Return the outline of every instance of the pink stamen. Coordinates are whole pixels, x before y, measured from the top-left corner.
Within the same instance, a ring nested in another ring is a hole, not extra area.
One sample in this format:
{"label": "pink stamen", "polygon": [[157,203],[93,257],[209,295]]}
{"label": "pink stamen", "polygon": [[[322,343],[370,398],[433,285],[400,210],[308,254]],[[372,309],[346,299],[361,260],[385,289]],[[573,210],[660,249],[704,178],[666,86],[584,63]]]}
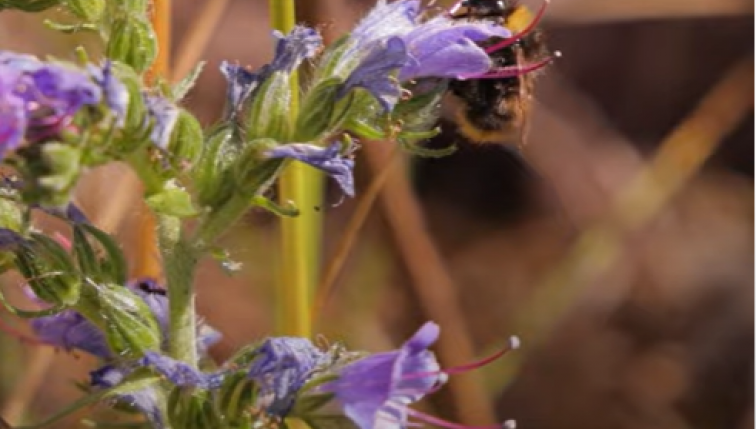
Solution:
{"label": "pink stamen", "polygon": [[449,17],[453,17],[456,13],[461,7],[465,0],[459,0],[449,9],[447,13]]}
{"label": "pink stamen", "polygon": [[505,48],[516,43],[535,28],[545,13],[546,8],[550,0],[544,0],[536,15],[527,27],[516,34],[493,45],[485,48],[485,52],[489,54]]}
{"label": "pink stamen", "polygon": [[538,62],[523,66],[510,66],[504,67],[478,75],[463,75],[456,77],[460,80],[475,79],[494,79],[511,78],[523,75],[535,71],[544,67],[551,63],[555,59],[560,57],[561,53],[557,51],[551,56]]}
{"label": "pink stamen", "polygon": [[[402,380],[414,379],[435,376],[439,376],[439,377],[462,373],[482,367],[500,358],[509,352],[518,349],[520,345],[519,337],[511,336],[508,344],[500,350],[490,356],[469,364],[464,365],[437,371],[420,373],[408,374],[402,377]],[[442,383],[441,384],[447,380],[441,379]]]}
{"label": "pink stamen", "polygon": [[37,338],[28,335],[18,330],[7,324],[4,320],[0,319],[0,331],[5,333],[12,337],[13,337],[24,343],[35,345],[48,345]]}
{"label": "pink stamen", "polygon": [[408,407],[404,407],[408,415],[413,417],[423,422],[445,428],[450,429],[500,429],[513,427],[512,420],[506,421],[500,425],[492,425],[480,426],[466,425],[449,421],[423,413],[415,410]]}

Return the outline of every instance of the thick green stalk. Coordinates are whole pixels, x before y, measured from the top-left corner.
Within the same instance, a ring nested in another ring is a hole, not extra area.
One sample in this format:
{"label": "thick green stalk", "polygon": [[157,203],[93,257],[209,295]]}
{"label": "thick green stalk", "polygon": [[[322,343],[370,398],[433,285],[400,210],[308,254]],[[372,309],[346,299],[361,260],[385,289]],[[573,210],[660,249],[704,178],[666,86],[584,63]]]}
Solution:
{"label": "thick green stalk", "polygon": [[169,352],[171,357],[196,367],[198,360],[196,350],[196,321],[193,280],[198,260],[197,252],[181,238],[181,220],[176,217],[164,215],[158,215],[159,238],[169,299],[170,318],[169,323]]}
{"label": "thick green stalk", "polygon": [[[281,177],[279,188],[281,202],[293,201],[300,208],[300,216],[282,219],[282,237],[281,284],[278,289],[280,298],[276,302],[279,307],[277,313],[279,334],[307,337],[311,337],[311,305],[315,287],[317,283],[321,245],[321,230],[322,218],[316,208],[322,202],[323,186],[323,177],[319,172],[301,163],[292,163]],[[296,18],[294,0],[270,0],[271,26],[285,33],[289,31],[295,26]],[[293,75],[291,93],[290,118],[293,125],[298,114],[299,88],[297,77]]]}

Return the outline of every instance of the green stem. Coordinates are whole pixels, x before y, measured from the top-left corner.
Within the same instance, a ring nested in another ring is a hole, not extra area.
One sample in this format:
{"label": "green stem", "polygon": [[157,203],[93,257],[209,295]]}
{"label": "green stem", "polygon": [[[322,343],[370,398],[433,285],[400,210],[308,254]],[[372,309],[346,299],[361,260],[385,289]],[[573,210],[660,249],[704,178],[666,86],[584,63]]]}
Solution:
{"label": "green stem", "polygon": [[181,220],[176,217],[164,215],[157,215],[158,221],[159,238],[169,299],[169,352],[171,357],[196,367],[198,360],[196,350],[196,321],[193,278],[198,260],[198,253],[182,239]]}
{"label": "green stem", "polygon": [[[322,217],[315,208],[322,200],[323,177],[318,171],[299,163],[292,163],[281,176],[279,190],[281,204],[292,200],[300,209],[300,216],[281,219],[282,248],[281,271],[281,284],[278,290],[280,297],[277,301],[278,309],[276,313],[279,319],[277,323],[280,334],[307,337],[312,336],[311,325],[311,304],[315,286],[318,280],[319,261],[321,245],[321,229]],[[296,19],[294,0],[270,0],[271,26],[287,34],[295,25]],[[295,74],[292,78],[290,113],[290,124],[296,123],[299,107],[299,88],[297,76]]]}

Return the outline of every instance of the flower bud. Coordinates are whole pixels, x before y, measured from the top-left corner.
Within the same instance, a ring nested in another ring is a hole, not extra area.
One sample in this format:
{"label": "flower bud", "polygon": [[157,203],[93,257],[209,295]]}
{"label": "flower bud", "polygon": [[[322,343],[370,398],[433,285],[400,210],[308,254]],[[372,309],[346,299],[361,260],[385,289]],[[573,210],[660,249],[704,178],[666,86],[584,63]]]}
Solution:
{"label": "flower bud", "polygon": [[203,135],[202,128],[197,119],[190,113],[182,109],[173,128],[168,146],[168,151],[172,155],[174,162],[180,170],[193,165],[198,160],[202,150],[203,144]]}
{"label": "flower bud", "polygon": [[66,5],[71,12],[76,16],[86,22],[93,22],[99,20],[103,13],[106,5],[104,0],[67,0]]}
{"label": "flower bud", "polygon": [[275,72],[256,90],[250,106],[246,137],[250,140],[258,138],[270,138],[280,141],[287,141],[289,133],[289,115],[291,99],[290,74],[283,72]]}
{"label": "flower bud", "polygon": [[342,83],[342,79],[336,77],[323,80],[309,92],[303,102],[297,121],[294,141],[311,141],[318,140],[318,137],[330,130],[334,130],[338,128],[340,122],[340,118],[333,118],[336,102],[336,97]]}
{"label": "flower bud", "polygon": [[193,171],[195,184],[197,189],[198,201],[201,207],[215,207],[228,198],[234,191],[234,183],[230,170],[230,166],[239,154],[241,142],[236,139],[232,123],[213,130],[205,142],[201,156]]}
{"label": "flower bud", "polygon": [[271,186],[283,164],[283,160],[279,159],[262,159],[261,153],[278,146],[275,140],[267,138],[261,138],[248,143],[243,153],[238,157],[237,161],[234,165],[234,180],[237,185],[238,192],[248,195],[250,199],[255,195],[261,194],[266,186]]}
{"label": "flower bud", "polygon": [[125,63],[134,68],[139,73],[145,72],[155,60],[157,53],[157,41],[153,30],[149,23],[142,19],[131,16],[117,19],[114,23],[106,49],[106,56],[111,59]]}
{"label": "flower bud", "polygon": [[94,285],[97,295],[103,327],[110,349],[117,355],[127,357],[140,357],[148,350],[159,350],[161,343],[161,331],[155,316],[145,301],[126,287],[110,284]]}
{"label": "flower bud", "polygon": [[66,250],[54,240],[40,234],[32,234],[31,239],[22,243],[15,252],[18,269],[26,279],[29,286],[37,297],[50,304],[70,306],[76,304],[79,300],[82,285],[75,275],[76,271],[73,261]]}

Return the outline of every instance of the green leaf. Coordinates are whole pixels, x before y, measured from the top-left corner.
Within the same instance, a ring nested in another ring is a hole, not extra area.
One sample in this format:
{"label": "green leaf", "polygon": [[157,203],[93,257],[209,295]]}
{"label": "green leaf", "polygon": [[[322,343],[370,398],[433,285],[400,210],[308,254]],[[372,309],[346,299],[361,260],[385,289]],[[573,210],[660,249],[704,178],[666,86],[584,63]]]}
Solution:
{"label": "green leaf", "polygon": [[183,99],[194,86],[201,73],[206,65],[206,61],[201,61],[191,69],[189,73],[172,87],[172,97],[173,101],[177,102]]}

